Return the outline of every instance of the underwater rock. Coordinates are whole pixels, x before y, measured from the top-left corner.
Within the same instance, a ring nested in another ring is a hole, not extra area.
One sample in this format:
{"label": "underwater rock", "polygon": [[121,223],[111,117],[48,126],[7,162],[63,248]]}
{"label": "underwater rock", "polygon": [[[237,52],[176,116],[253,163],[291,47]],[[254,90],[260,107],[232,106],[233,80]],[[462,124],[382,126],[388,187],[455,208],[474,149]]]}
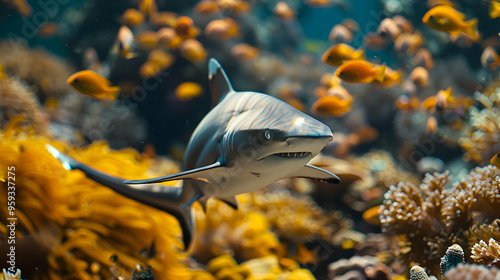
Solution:
{"label": "underwater rock", "polygon": [[464,251],[463,250],[458,244],[454,244],[446,250],[446,254],[441,258],[440,268],[441,266],[441,275],[443,276],[451,269],[457,266],[457,265],[465,263]]}

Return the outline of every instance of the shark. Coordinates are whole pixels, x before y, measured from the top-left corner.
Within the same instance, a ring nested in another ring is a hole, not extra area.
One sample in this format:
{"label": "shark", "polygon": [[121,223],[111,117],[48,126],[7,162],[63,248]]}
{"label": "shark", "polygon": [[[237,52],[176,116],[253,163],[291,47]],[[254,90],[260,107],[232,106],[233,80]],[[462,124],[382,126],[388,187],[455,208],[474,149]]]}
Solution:
{"label": "shark", "polygon": [[[195,201],[199,201],[205,209],[207,200],[210,196],[220,200],[238,210],[237,195],[258,190],[280,179],[290,177],[303,177],[330,183],[339,183],[340,179],[337,175],[307,163],[315,156],[332,140],[333,134],[328,126],[269,94],[251,91],[235,91],[232,86],[224,70],[216,59],[212,58],[209,61],[209,84],[214,106],[196,127],[187,145],[183,162],[182,172],[155,178],[128,180],[110,175],[95,169],[72,158],[49,145],[46,149],[69,170],[81,170],[89,178],[111,189],[120,194],[173,215],[179,220],[185,251],[191,242],[194,223],[191,206]],[[157,183],[182,179],[182,187],[161,185]]]}

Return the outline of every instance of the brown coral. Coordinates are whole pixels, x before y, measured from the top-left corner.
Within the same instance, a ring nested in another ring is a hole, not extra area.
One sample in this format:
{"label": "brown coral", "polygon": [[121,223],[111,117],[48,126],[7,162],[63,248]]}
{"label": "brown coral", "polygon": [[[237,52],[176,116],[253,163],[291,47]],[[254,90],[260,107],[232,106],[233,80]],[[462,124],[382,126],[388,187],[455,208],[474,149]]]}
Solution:
{"label": "brown coral", "polygon": [[481,263],[487,265],[487,267],[491,267],[493,265],[500,266],[500,245],[494,238],[490,238],[487,244],[483,239],[478,243],[475,244],[472,248],[472,253],[471,258],[476,262]]}
{"label": "brown coral", "polygon": [[32,126],[37,134],[45,134],[48,123],[48,119],[46,115],[42,110],[35,96],[35,94],[19,81],[13,78],[0,79],[0,123],[5,124],[16,116],[21,116],[24,118],[23,122],[28,125]]}
{"label": "brown coral", "polygon": [[467,264],[463,265],[459,265],[448,272],[444,277],[445,280],[462,280],[473,279],[492,280],[496,280],[500,276],[500,272],[498,269],[492,268],[489,269],[481,265],[471,264]]}
{"label": "brown coral", "polygon": [[4,66],[5,70],[9,76],[17,76],[32,85],[36,85],[37,91],[42,100],[50,96],[55,96],[63,94],[70,90],[69,86],[66,82],[67,78],[74,72],[69,65],[59,58],[41,49],[31,50],[23,44],[14,44],[6,41],[0,43],[0,63]]}
{"label": "brown coral", "polygon": [[383,232],[396,234],[398,237],[401,256],[408,262],[418,263],[427,269],[430,273],[435,274],[439,273],[439,257],[445,254],[444,250],[454,243],[458,243],[465,248],[469,248],[469,240],[474,240],[474,235],[480,232],[483,239],[487,235],[484,231],[478,231],[477,226],[490,222],[499,217],[497,210],[500,202],[499,170],[493,166],[489,166],[482,168],[477,168],[471,171],[467,177],[449,188],[444,188],[450,180],[449,173],[429,175],[428,173],[419,188],[412,184],[402,182],[395,187],[391,187],[385,195],[385,199],[380,217]]}
{"label": "brown coral", "polygon": [[500,88],[495,88],[497,89],[488,96],[478,92],[475,93],[475,97],[484,107],[484,109],[480,109],[473,107],[470,112],[470,120],[472,127],[467,136],[460,138],[459,143],[461,147],[465,150],[464,158],[467,160],[472,160],[481,165],[488,164],[490,158],[500,150],[500,116],[498,112],[500,109]]}

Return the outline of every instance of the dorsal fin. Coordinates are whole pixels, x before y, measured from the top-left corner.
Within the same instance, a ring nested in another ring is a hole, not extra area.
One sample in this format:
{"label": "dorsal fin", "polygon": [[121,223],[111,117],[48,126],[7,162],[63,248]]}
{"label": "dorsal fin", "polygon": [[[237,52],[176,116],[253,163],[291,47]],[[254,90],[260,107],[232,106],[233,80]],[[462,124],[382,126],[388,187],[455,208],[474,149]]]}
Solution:
{"label": "dorsal fin", "polygon": [[209,83],[212,96],[212,106],[215,106],[219,101],[223,99],[226,94],[232,91],[234,91],[230,82],[224,70],[220,64],[215,58],[211,58],[209,62]]}

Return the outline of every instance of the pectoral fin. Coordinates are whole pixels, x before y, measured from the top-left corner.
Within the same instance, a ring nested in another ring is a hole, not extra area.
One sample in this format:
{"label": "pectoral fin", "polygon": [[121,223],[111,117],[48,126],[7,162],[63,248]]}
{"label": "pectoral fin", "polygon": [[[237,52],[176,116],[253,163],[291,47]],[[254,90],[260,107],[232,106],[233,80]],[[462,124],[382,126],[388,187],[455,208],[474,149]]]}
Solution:
{"label": "pectoral fin", "polygon": [[210,178],[218,178],[217,173],[226,167],[219,162],[214,162],[216,163],[210,165],[177,173],[155,178],[146,179],[138,180],[126,180],[122,183],[129,184],[143,184],[156,183],[175,180],[188,179],[195,179],[210,182]]}
{"label": "pectoral fin", "polygon": [[336,175],[330,172],[320,168],[307,164],[304,167],[293,173],[290,177],[299,177],[313,179],[330,183],[334,183],[336,184],[341,182],[340,178]]}
{"label": "pectoral fin", "polygon": [[236,198],[236,197],[232,196],[234,197],[218,197],[216,198],[221,200],[230,206],[234,209],[237,210],[238,208],[238,202]]}

